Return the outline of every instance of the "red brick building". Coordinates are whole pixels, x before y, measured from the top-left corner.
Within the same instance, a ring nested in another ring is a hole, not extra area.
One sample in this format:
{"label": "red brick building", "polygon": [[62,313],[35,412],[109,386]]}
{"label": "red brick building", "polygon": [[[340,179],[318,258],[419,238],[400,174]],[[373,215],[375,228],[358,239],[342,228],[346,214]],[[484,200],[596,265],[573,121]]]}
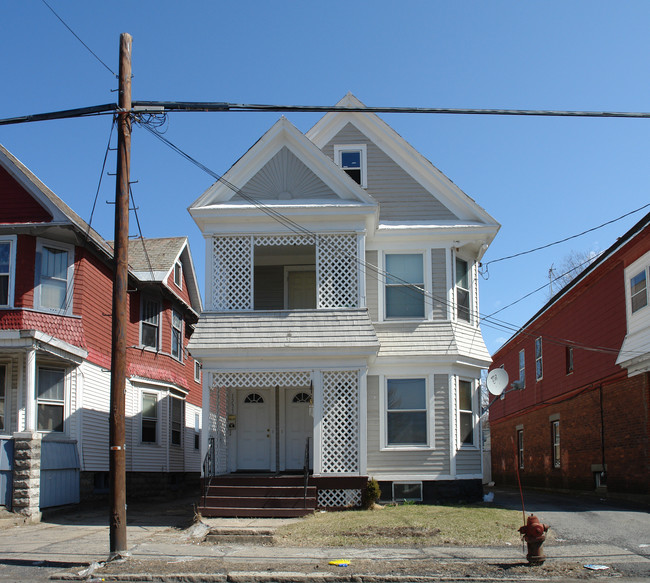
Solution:
{"label": "red brick building", "polygon": [[[39,516],[39,509],[78,501],[108,492],[113,249],[108,243],[10,153],[0,145],[0,370],[0,504],[32,517]],[[187,351],[187,345],[202,306],[187,237],[131,241],[129,249],[129,277],[127,347],[127,376],[125,393],[127,496],[146,496],[180,486],[190,478],[197,487],[201,464],[199,435],[201,424],[201,368]]]}
{"label": "red brick building", "polygon": [[492,478],[498,484],[517,484],[517,470],[524,485],[554,489],[595,490],[629,494],[650,495],[650,301],[647,282],[650,278],[650,213],[640,221],[576,278],[558,293],[494,354],[492,368],[504,367],[511,381],[524,388],[510,388],[491,406],[489,415],[492,446]]}

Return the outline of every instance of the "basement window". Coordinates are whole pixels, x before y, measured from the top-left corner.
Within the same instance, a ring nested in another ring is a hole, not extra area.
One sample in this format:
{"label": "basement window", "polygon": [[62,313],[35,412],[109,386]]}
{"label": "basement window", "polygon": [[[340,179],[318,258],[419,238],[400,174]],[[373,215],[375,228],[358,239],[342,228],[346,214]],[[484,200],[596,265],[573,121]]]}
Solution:
{"label": "basement window", "polygon": [[393,482],[393,499],[395,502],[406,501],[422,501],[422,482]]}

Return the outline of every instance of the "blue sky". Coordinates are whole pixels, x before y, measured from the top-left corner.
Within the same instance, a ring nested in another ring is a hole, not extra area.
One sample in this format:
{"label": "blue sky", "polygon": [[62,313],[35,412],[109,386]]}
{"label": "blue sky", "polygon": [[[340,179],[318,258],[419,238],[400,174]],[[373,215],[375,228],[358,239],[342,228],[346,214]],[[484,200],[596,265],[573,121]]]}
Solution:
{"label": "blue sky", "polygon": [[[138,100],[182,100],[285,104],[332,105],[349,91],[370,106],[650,111],[650,4],[646,1],[402,1],[314,2],[281,0],[237,2],[148,0],[100,2],[47,0],[58,14],[111,70],[117,71],[120,32],[133,35],[133,99]],[[650,202],[648,152],[649,120],[385,114],[381,117],[503,225],[484,262],[559,240],[608,221]],[[4,79],[0,118],[115,102],[116,78],[61,24],[41,0],[3,2],[0,40]],[[90,217],[111,126],[109,116],[0,127],[0,141],[87,221]],[[186,209],[214,181],[138,127],[132,138],[132,180],[144,237],[188,235],[203,289],[204,241]],[[166,137],[218,173],[223,173],[278,119],[279,113],[177,113],[169,116]],[[647,209],[605,228],[541,252],[489,265],[489,278],[481,280],[481,313],[489,314],[548,282],[548,271],[573,251],[601,252],[644,215]],[[112,240],[114,177],[104,175],[93,225],[104,237]],[[548,298],[543,291],[497,315],[512,326],[522,325]],[[484,326],[484,336],[491,353],[511,335],[505,328]],[[307,131],[320,116],[294,113],[286,115],[300,130]],[[116,161],[111,152],[108,169],[113,173]]]}

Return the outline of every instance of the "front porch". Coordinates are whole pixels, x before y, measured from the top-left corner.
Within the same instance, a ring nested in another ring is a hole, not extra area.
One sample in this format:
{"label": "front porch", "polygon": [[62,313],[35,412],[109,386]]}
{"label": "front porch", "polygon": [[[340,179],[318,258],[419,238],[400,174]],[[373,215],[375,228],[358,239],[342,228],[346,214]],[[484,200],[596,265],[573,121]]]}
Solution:
{"label": "front porch", "polygon": [[304,370],[215,372],[209,373],[209,403],[204,408],[204,426],[210,429],[204,436],[203,494],[201,512],[207,516],[299,516],[313,512],[316,508],[339,509],[361,506],[363,488],[367,484],[365,446],[365,368],[353,370]]}

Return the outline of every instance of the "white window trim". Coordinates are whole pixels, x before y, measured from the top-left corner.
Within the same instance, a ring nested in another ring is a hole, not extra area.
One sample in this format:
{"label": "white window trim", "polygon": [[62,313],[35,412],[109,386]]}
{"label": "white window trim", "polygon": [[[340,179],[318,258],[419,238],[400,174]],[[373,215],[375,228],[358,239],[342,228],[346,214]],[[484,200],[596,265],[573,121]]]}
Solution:
{"label": "white window trim", "polygon": [[[416,371],[411,374],[399,374],[379,375],[380,391],[380,451],[427,451],[435,449],[435,419],[434,396],[434,379],[432,374],[424,373],[420,374]],[[388,408],[387,404],[388,394],[388,380],[399,379],[417,379],[425,379],[426,398],[427,408],[426,414],[427,418],[427,443],[419,445],[388,445],[388,424],[387,420]]]}
{"label": "white window trim", "polygon": [[[35,284],[34,291],[34,308],[43,311],[52,313],[70,315],[73,311],[74,264],[75,258],[74,253],[75,249],[73,245],[63,243],[46,239],[38,238],[36,245]],[[66,272],[66,284],[65,305],[61,308],[53,308],[41,306],[41,260],[44,246],[45,247],[46,247],[68,252],[68,264]]]}
{"label": "white window trim", "polygon": [[[477,383],[476,379],[461,377],[456,377],[455,388],[456,416],[456,438],[459,450],[477,450],[480,448],[478,431],[479,429],[477,406],[478,397],[477,392]],[[470,383],[471,389],[471,398],[472,408],[471,412],[472,420],[473,444],[466,444],[462,442],[460,431],[461,427],[460,419],[461,413],[467,413],[469,410],[460,410],[459,395],[460,381],[462,381]]]}
{"label": "white window trim", "polygon": [[379,283],[378,306],[378,314],[381,322],[397,322],[404,321],[408,322],[421,321],[431,321],[433,317],[432,286],[431,259],[431,249],[415,248],[417,249],[399,249],[395,250],[389,249],[380,251],[381,268],[383,273],[387,275],[386,260],[386,255],[420,255],[423,261],[424,295],[424,317],[386,317],[386,298],[387,276],[383,275],[378,278]]}
{"label": "white window trim", "polygon": [[[141,389],[139,395],[139,410],[140,414],[139,435],[139,442],[141,446],[149,447],[160,446],[161,442],[160,435],[162,422],[161,411],[161,395],[159,391],[147,390]],[[154,442],[146,441],[148,442],[143,441],[142,428],[142,424],[144,420],[143,409],[143,400],[145,395],[152,396],[156,399],[156,436]]]}
{"label": "white window trim", "polygon": [[[42,434],[55,435],[66,435],[68,431],[68,420],[70,409],[70,398],[71,394],[70,385],[70,376],[69,371],[66,367],[55,364],[44,363],[42,364],[37,363],[36,368],[35,407],[35,423],[37,432]],[[41,400],[38,395],[39,372],[41,369],[58,370],[63,370],[63,387],[64,391],[63,402],[63,428],[61,432],[57,431],[38,429],[38,404],[46,404],[59,405],[60,401]]]}
{"label": "white window trim", "polygon": [[10,264],[9,268],[8,297],[7,304],[0,305],[0,307],[10,308],[14,307],[15,293],[15,282],[16,260],[17,238],[14,234],[13,236],[0,236],[0,242],[10,242],[10,254],[9,258]]}
{"label": "white window trim", "polygon": [[[170,393],[169,395],[168,418],[169,421],[168,426],[168,442],[170,447],[179,448],[183,448],[185,444],[185,436],[184,436],[186,424],[186,403],[185,399],[177,395]],[[173,419],[172,415],[173,407],[173,403],[175,400],[179,402],[181,407],[180,426],[179,432],[180,434],[180,443],[173,443],[172,439],[173,425]]]}
{"label": "white window trim", "polygon": [[[628,310],[630,317],[636,317],[637,314],[649,306],[650,306],[650,270],[646,265],[632,270],[630,266],[626,271],[628,272],[626,279],[626,297]],[[646,285],[645,289],[646,299],[646,304],[633,312],[632,309],[632,298],[631,283],[633,278],[641,274],[641,273],[645,273],[645,281]]]}
{"label": "white window trim", "polygon": [[[171,314],[171,318],[170,353],[172,357],[180,362],[183,362],[183,356],[184,348],[183,344],[184,332],[184,321],[182,313],[178,310],[172,307]],[[179,331],[179,354],[174,356],[173,352],[173,338],[175,329]],[[174,326],[174,314],[178,315],[180,322],[180,330]]]}
{"label": "white window trim", "polygon": [[195,358],[194,363],[194,378],[195,382],[200,383],[201,381],[202,368],[201,363],[197,360]]}
{"label": "white window trim", "polygon": [[[158,296],[141,293],[139,328],[139,345],[145,349],[156,352],[161,352],[162,309],[162,301]],[[144,313],[145,303],[147,300],[156,301],[158,304],[158,313],[157,336],[157,347],[154,347],[144,344],[143,337]]]}
{"label": "white window trim", "polygon": [[341,152],[354,151],[359,151],[361,155],[360,167],[361,171],[361,182],[359,185],[363,188],[367,188],[367,148],[366,144],[343,144],[339,145],[334,145],[334,160],[337,165],[342,168],[341,157]]}
{"label": "white window trim", "polygon": [[[173,276],[172,278],[175,285],[182,291],[183,274],[183,270],[181,261],[175,261],[173,269]],[[179,275],[178,282],[176,276],[177,270],[178,266]]]}
{"label": "white window trim", "polygon": [[[475,279],[474,272],[475,266],[473,261],[458,253],[453,253],[452,270],[453,298],[453,319],[458,322],[464,322],[468,324],[474,324],[476,320],[475,315],[475,304],[476,300],[474,291],[475,287]],[[458,315],[458,310],[457,277],[457,272],[456,261],[461,260],[467,264],[468,289],[469,303],[468,307],[469,313],[469,320],[460,319]]]}

